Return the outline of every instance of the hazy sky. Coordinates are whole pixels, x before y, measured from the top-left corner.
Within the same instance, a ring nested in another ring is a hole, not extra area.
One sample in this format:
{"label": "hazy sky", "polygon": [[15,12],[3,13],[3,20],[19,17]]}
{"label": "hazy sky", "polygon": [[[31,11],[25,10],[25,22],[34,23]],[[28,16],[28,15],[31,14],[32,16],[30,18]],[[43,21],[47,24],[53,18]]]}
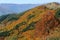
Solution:
{"label": "hazy sky", "polygon": [[0,3],[8,3],[19,4],[41,4],[53,2],[59,2],[60,4],[60,0],[0,0]]}

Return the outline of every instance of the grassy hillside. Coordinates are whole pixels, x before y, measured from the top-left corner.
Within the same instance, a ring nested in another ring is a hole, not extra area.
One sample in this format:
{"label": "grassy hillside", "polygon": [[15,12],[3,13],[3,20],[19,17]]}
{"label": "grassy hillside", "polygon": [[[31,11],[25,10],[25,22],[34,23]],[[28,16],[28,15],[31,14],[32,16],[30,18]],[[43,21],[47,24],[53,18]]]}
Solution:
{"label": "grassy hillside", "polygon": [[[47,5],[41,5],[43,6],[39,6],[31,9],[19,14],[14,14],[4,15],[0,17],[1,21],[0,19],[0,25],[1,23],[0,28],[0,40],[60,40],[60,8],[55,9],[51,9],[47,7],[49,5],[45,6]],[[55,4],[55,3],[54,2],[54,4]],[[51,3],[51,5],[52,5],[52,4]],[[57,5],[57,4],[56,3],[56,5]]]}

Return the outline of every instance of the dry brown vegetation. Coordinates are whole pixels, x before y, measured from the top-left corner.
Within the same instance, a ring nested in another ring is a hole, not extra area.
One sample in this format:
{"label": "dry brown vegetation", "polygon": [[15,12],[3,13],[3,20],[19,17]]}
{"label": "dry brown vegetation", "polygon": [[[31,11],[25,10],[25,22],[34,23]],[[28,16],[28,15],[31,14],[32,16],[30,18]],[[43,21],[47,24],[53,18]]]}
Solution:
{"label": "dry brown vegetation", "polygon": [[[59,27],[60,27],[60,21],[55,17],[55,14],[56,14],[56,10],[52,10],[47,8],[47,7],[42,5],[42,6],[39,6],[32,9],[31,9],[25,12],[23,15],[19,17],[19,19],[12,22],[11,22],[11,24],[6,25],[5,27],[0,28],[0,31],[2,29],[1,33],[0,34],[2,34],[2,35],[0,35],[0,40],[46,40],[46,38],[48,38],[48,35],[49,37],[54,37],[55,36],[55,37],[57,36],[58,37],[60,35],[60,32],[55,32],[58,29],[59,30],[60,29]],[[56,34],[58,34],[58,36]],[[7,34],[9,34],[7,35]],[[6,21],[6,20],[5,20]],[[56,35],[56,36],[55,35]]]}

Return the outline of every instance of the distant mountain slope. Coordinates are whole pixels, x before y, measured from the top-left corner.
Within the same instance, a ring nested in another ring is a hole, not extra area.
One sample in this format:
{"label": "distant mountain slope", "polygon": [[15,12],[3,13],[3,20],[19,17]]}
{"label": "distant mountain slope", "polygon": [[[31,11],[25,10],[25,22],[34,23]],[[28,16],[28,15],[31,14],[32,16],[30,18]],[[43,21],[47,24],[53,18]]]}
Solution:
{"label": "distant mountain slope", "polygon": [[17,13],[25,11],[34,7],[38,6],[40,4],[0,4],[0,15],[2,15],[12,13]]}
{"label": "distant mountain slope", "polygon": [[[57,9],[50,7],[52,4],[57,5],[57,3],[49,3],[47,6],[47,4],[35,7],[26,11],[19,14],[14,14],[4,15],[0,17],[1,21],[0,19],[0,40],[60,40],[60,7],[58,7],[60,4],[57,6],[53,6],[58,8],[55,8]],[[48,5],[49,5],[49,6],[48,7]]]}

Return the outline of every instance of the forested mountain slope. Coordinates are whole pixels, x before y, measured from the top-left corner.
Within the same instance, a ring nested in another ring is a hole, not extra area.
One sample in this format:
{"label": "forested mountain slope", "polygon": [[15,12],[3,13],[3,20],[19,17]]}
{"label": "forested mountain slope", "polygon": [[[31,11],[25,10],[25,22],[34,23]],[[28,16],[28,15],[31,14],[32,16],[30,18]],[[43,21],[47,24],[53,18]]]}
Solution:
{"label": "forested mountain slope", "polygon": [[[49,3],[44,5],[38,6],[29,10],[26,11],[19,14],[12,14],[4,15],[0,17],[0,40],[60,40],[60,7],[58,7],[60,4],[53,2],[54,3]],[[54,5],[54,7],[55,7],[57,8],[49,7],[53,5]],[[56,5],[57,5],[57,6],[56,7]]]}

